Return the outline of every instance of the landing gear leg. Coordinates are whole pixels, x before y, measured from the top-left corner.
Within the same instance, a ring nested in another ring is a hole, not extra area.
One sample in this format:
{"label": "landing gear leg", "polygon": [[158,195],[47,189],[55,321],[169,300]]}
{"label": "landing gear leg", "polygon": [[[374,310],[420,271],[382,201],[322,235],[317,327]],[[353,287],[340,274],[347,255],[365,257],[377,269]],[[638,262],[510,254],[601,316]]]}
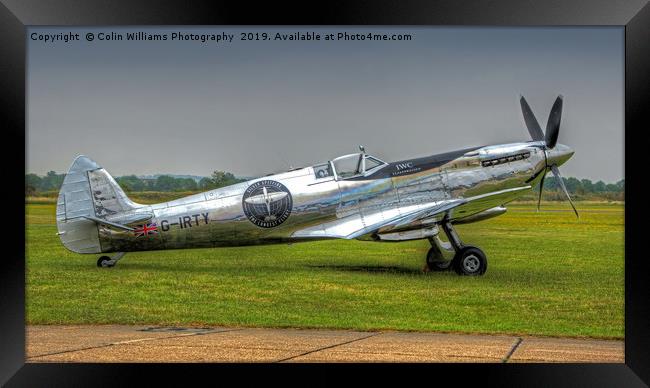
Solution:
{"label": "landing gear leg", "polygon": [[441,241],[438,235],[428,238],[432,246],[427,255],[427,268],[431,271],[442,271],[453,268],[457,274],[462,275],[475,276],[484,274],[487,268],[487,258],[483,251],[476,247],[463,244],[451,223],[445,220],[441,226],[449,242]]}
{"label": "landing gear leg", "polygon": [[451,243],[447,242],[441,240],[438,234],[428,238],[431,246],[431,247],[427,253],[426,258],[425,272],[434,271],[445,271],[451,268],[452,261],[456,252]]}
{"label": "landing gear leg", "polygon": [[125,252],[118,252],[120,253],[116,253],[113,257],[105,256],[101,256],[97,261],[97,266],[101,268],[104,268],[111,267],[115,266],[120,259],[125,255]]}

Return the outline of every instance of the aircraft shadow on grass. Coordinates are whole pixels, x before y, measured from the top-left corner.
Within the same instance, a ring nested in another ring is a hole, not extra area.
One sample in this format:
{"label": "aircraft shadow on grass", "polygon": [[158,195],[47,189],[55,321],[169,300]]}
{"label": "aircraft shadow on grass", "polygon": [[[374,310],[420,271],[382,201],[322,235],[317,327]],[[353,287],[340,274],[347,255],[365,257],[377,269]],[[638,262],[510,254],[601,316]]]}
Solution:
{"label": "aircraft shadow on grass", "polygon": [[421,270],[423,269],[418,269],[406,267],[378,265],[338,265],[332,264],[330,265],[306,265],[306,267],[312,268],[325,269],[348,272],[356,272],[379,273],[393,273],[398,274],[419,275],[423,275],[427,274]]}
{"label": "aircraft shadow on grass", "polygon": [[[311,264],[301,266],[313,269],[319,269],[349,272],[384,273],[404,275],[428,275],[420,268],[413,268],[390,265],[347,265],[325,264]],[[197,272],[208,271],[212,271],[215,269],[208,266],[200,266],[193,268],[184,267],[176,265],[166,265],[159,262],[155,263],[153,261],[149,263],[137,263],[131,262],[128,266],[129,270],[146,270],[167,271]],[[296,265],[297,270],[300,266]]]}

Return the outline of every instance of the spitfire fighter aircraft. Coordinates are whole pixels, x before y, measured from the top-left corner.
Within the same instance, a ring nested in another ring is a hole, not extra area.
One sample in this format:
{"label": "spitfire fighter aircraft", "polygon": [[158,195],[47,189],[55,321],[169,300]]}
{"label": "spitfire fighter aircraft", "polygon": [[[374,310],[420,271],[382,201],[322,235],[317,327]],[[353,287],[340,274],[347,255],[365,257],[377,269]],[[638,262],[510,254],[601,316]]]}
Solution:
{"label": "spitfire fighter aircraft", "polygon": [[56,213],[58,233],[65,248],[78,253],[116,253],[113,257],[101,256],[96,263],[100,267],[112,267],[128,252],[135,251],[290,243],[334,238],[386,242],[428,239],[432,246],[426,256],[427,267],[434,272],[452,268],[460,275],[483,275],[487,267],[486,255],[479,248],[463,244],[453,225],[484,220],[506,213],[505,204],[529,192],[540,182],[540,199],[545,175],[550,169],[577,213],[557,169],[574,154],[572,149],[557,142],[560,126],[563,98],[559,96],[552,107],[544,134],[525,98],[520,99],[524,120],[533,141],[470,148],[424,157],[388,163],[368,154],[360,146],[360,152],[339,157],[330,161],[267,176],[171,201],[152,205],[143,205],[131,201],[108,172],[86,156],[77,157],[66,175],[59,194]]}

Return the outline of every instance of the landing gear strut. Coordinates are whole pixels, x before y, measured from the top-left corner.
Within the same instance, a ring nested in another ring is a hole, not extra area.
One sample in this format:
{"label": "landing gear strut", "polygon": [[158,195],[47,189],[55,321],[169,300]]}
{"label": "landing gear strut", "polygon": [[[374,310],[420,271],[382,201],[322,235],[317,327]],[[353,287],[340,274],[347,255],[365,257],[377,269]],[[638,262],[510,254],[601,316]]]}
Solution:
{"label": "landing gear strut", "polygon": [[437,234],[429,238],[432,247],[428,251],[426,259],[428,269],[432,271],[444,271],[453,268],[456,273],[460,275],[476,276],[484,274],[487,268],[487,258],[483,251],[476,247],[463,244],[455,230],[450,222],[444,221],[441,226],[449,242],[442,241]]}
{"label": "landing gear strut", "polygon": [[117,263],[125,254],[124,252],[120,252],[116,254],[115,254],[112,258],[108,256],[101,256],[97,261],[97,267],[103,268],[112,267],[116,265]]}

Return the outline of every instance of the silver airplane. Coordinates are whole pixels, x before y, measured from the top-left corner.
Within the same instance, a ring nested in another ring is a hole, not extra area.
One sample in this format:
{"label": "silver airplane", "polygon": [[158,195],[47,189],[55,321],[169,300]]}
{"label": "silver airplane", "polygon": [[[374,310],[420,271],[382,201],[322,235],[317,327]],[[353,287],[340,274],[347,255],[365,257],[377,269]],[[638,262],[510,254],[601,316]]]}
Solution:
{"label": "silver airplane", "polygon": [[487,268],[486,254],[477,247],[463,244],[453,225],[484,220],[506,213],[505,204],[529,192],[540,182],[540,199],[545,175],[550,170],[557,179],[578,216],[557,168],[573,156],[573,149],[557,143],[561,118],[563,99],[560,95],[552,107],[544,134],[525,98],[519,98],[524,120],[533,141],[469,148],[436,155],[388,163],[370,155],[360,146],[360,152],[342,156],[326,162],[263,177],[171,201],[152,205],[139,204],[131,201],[108,172],[86,156],[77,156],[66,175],[58,197],[56,215],[58,234],[64,246],[72,252],[90,254],[115,252],[115,256],[100,256],[97,262],[98,267],[112,267],[128,252],[154,250],[291,243],[335,238],[387,242],[428,239],[432,246],[426,256],[427,268],[433,271],[453,269],[460,275],[483,275]]}

